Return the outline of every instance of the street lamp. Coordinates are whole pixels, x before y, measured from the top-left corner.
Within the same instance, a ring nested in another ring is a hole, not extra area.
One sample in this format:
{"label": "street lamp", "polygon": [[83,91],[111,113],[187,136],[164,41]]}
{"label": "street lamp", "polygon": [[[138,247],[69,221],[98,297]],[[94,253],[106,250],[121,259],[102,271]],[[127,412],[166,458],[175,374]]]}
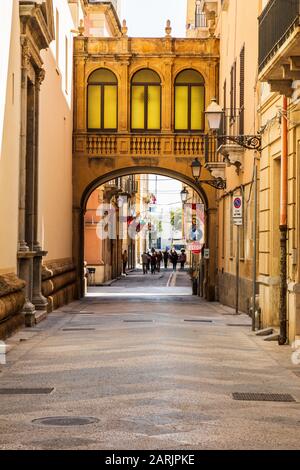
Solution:
{"label": "street lamp", "polygon": [[215,178],[211,180],[202,180],[200,179],[202,168],[201,162],[196,157],[192,162],[191,166],[192,174],[197,185],[198,186],[205,184],[209,185],[219,190],[226,189],[226,181],[222,178],[221,177]]}
{"label": "street lamp", "polygon": [[210,104],[207,108],[205,113],[207,118],[210,130],[215,131],[219,130],[221,125],[222,118],[224,114],[224,113],[221,107],[217,102],[215,98],[213,98]]}
{"label": "street lamp", "polygon": [[180,194],[181,196],[181,200],[184,205],[187,201],[189,193],[188,192],[185,186],[184,188],[181,192]]}
{"label": "street lamp", "polygon": [[[261,137],[260,133],[255,135],[239,135],[235,136],[231,135],[217,135],[218,140],[223,144],[227,141],[235,143],[244,148],[254,150],[261,150]],[[222,117],[225,117],[225,112],[217,102],[215,98],[213,98],[210,104],[207,108],[205,112],[210,130],[217,134],[221,127]]]}

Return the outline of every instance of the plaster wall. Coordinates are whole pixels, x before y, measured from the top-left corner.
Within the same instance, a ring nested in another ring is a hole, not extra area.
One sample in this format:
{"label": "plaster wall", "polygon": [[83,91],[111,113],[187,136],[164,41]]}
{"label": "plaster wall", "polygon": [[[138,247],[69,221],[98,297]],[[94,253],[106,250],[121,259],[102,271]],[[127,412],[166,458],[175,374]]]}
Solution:
{"label": "plaster wall", "polygon": [[20,36],[19,23],[19,9],[17,0],[2,0],[1,5],[1,14],[5,19],[0,31],[1,52],[0,57],[0,218],[1,222],[0,229],[0,273],[16,272],[16,261],[18,225],[18,194],[19,154],[20,120],[21,57],[20,42],[14,39]]}
{"label": "plaster wall", "polygon": [[50,48],[41,54],[46,72],[46,77],[41,86],[40,101],[40,123],[39,194],[39,238],[43,248],[49,252],[45,261],[72,257],[72,127],[73,116],[72,97],[73,34],[71,30],[75,27],[69,6],[67,1],[53,0],[54,17],[59,19],[59,28],[56,21],[56,39],[51,43]]}
{"label": "plaster wall", "polygon": [[[254,204],[253,181],[255,156],[257,156],[254,151],[241,149],[240,157],[241,167],[239,171],[233,165],[225,167],[225,175],[227,182],[227,188],[223,194],[219,193],[219,211],[218,224],[219,228],[218,243],[219,250],[218,263],[219,279],[227,279],[233,282],[236,275],[236,261],[238,242],[237,232],[239,229],[239,264],[241,285],[249,287],[241,289],[240,308],[244,311],[249,304],[251,293],[251,284],[253,268],[253,241]],[[224,109],[229,109],[231,105],[230,93],[231,87],[231,71],[235,62],[236,66],[236,73],[235,86],[236,92],[235,99],[237,114],[240,107],[240,82],[241,62],[240,55],[244,46],[245,50],[244,123],[244,134],[255,135],[259,127],[257,115],[257,105],[258,101],[257,90],[258,36],[258,27],[257,18],[259,10],[259,0],[249,2],[231,1],[226,3],[226,8],[222,8],[219,1],[218,17],[216,21],[216,36],[220,38],[220,60],[219,93],[218,101]],[[238,228],[232,224],[232,195],[239,195],[243,197],[244,203],[244,209],[243,226]],[[224,282],[220,283],[220,300],[229,305],[234,306],[235,300]],[[234,135],[240,134],[238,117],[235,122],[228,124],[227,133]]]}

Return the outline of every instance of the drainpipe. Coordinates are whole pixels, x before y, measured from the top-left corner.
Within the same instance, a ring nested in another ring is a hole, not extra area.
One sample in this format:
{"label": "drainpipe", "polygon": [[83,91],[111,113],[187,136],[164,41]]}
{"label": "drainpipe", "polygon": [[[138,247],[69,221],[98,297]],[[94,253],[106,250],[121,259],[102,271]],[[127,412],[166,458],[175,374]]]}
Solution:
{"label": "drainpipe", "polygon": [[287,341],[287,198],[288,192],[287,188],[288,178],[288,169],[287,165],[288,151],[288,140],[287,117],[287,97],[283,95],[283,111],[281,127],[282,131],[282,138],[281,173],[280,204],[280,303],[279,310],[280,332],[279,340],[278,341],[279,345],[285,345]]}
{"label": "drainpipe", "polygon": [[252,294],[252,331],[256,331],[256,304],[257,282],[257,219],[258,219],[257,215],[258,211],[257,202],[257,164],[256,157],[255,155],[254,166],[255,164],[254,171],[254,213],[253,236],[253,271]]}

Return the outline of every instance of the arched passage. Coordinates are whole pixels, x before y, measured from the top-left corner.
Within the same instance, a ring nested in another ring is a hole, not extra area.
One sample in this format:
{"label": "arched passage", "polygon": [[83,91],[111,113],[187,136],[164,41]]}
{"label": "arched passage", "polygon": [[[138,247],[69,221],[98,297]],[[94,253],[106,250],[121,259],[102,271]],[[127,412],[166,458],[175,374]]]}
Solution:
{"label": "arched passage", "polygon": [[216,208],[203,188],[195,183],[190,177],[169,169],[157,167],[141,166],[136,167],[122,168],[104,174],[97,177],[88,184],[84,189],[81,195],[79,208],[74,208],[73,239],[73,252],[78,270],[78,288],[79,296],[83,297],[84,261],[84,216],[88,199],[95,189],[113,179],[132,174],[154,174],[169,177],[177,180],[193,188],[199,195],[205,206],[206,222],[206,236],[205,245],[210,248],[210,258],[206,264],[206,277],[205,296],[207,300],[211,301],[215,300],[216,272],[216,252],[217,248],[216,243],[217,238],[216,233]]}

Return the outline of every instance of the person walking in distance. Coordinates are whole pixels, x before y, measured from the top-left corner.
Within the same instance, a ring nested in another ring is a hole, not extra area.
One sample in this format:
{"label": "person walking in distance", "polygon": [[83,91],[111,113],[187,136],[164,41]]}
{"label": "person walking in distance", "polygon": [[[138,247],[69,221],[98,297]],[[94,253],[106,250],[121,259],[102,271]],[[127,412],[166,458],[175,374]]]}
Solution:
{"label": "person walking in distance", "polygon": [[152,250],[151,255],[151,274],[155,274],[157,265],[157,258],[155,250]]}
{"label": "person walking in distance", "polygon": [[165,251],[163,253],[164,264],[164,268],[167,269],[168,267],[169,256],[169,252],[166,248]]}
{"label": "person walking in distance", "polygon": [[126,269],[128,261],[128,257],[127,250],[125,250],[122,255],[123,272],[124,275],[126,275]]}
{"label": "person walking in distance", "polygon": [[160,272],[161,268],[161,264],[163,256],[162,257],[162,253],[160,250],[157,254],[157,271]]}
{"label": "person walking in distance", "polygon": [[173,267],[173,271],[176,271],[177,267],[178,257],[178,255],[174,248],[171,253],[170,257]]}
{"label": "person walking in distance", "polygon": [[179,257],[179,261],[181,265],[181,270],[184,270],[185,265],[187,258],[184,250],[182,250],[180,255]]}
{"label": "person walking in distance", "polygon": [[151,259],[151,255],[148,249],[147,254],[148,259],[147,264],[147,270],[149,273],[150,269]]}
{"label": "person walking in distance", "polygon": [[142,255],[142,260],[143,272],[144,276],[146,274],[148,274],[148,261],[149,261],[148,259],[149,257],[147,253],[145,251]]}

